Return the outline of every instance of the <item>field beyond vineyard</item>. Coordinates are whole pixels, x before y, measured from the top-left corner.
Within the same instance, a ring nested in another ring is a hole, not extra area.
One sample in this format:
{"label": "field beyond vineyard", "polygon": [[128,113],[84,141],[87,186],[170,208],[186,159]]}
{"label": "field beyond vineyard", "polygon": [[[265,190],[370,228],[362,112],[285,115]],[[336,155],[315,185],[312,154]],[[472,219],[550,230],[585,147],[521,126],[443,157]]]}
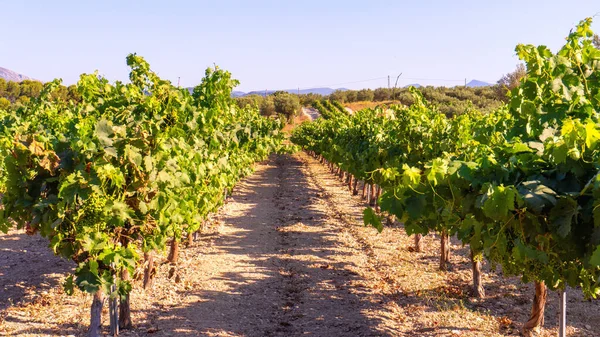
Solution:
{"label": "field beyond vineyard", "polygon": [[[376,229],[362,226],[362,211],[365,205],[359,196],[351,197],[346,187],[315,159],[301,153],[274,157],[258,165],[255,173],[240,183],[227,203],[191,247],[184,249],[175,273],[169,278],[169,265],[160,265],[153,288],[145,290],[137,283],[132,293],[133,330],[121,332],[123,336],[480,336],[518,335],[518,329],[528,316],[534,289],[514,278],[505,278],[485,267],[484,285],[487,292],[486,300],[473,300],[470,296],[470,265],[467,249],[453,241],[451,256],[451,273],[438,272],[439,240],[433,236],[424,237],[425,252],[415,253],[409,249],[414,243],[399,225],[392,225],[377,236]],[[79,292],[70,297],[63,293],[60,282],[71,263],[59,260],[43,247],[43,240],[17,232],[0,236],[1,245],[0,260],[11,260],[1,272],[0,285],[3,306],[0,318],[0,334],[8,336],[83,336],[89,323],[89,306],[93,297]],[[584,301],[579,291],[569,291],[569,336],[600,336],[600,304]],[[550,292],[546,309],[546,324],[540,336],[555,336],[557,323],[557,295]],[[10,258],[18,251],[19,261]],[[107,320],[107,308],[102,317]]]}

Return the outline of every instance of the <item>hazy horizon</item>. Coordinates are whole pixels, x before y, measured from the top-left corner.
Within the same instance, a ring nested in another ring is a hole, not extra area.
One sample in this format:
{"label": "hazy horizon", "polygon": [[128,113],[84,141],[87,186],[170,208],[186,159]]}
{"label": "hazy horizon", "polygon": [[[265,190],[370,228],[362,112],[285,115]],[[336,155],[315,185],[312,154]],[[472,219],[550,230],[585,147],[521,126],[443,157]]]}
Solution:
{"label": "hazy horizon", "polygon": [[[155,1],[121,3],[117,1],[98,3],[24,1],[3,3],[4,17],[0,25],[5,34],[0,40],[10,50],[0,54],[0,66],[43,81],[62,78],[65,84],[75,84],[79,75],[97,70],[110,80],[126,80],[128,71],[125,61],[126,55],[133,52],[146,58],[155,72],[176,84],[180,76],[182,86],[189,87],[198,84],[207,67],[216,64],[232,73],[242,84],[235,89],[244,92],[266,90],[325,87],[353,89],[387,87],[387,75],[391,77],[391,86],[400,72],[399,88],[410,84],[455,86],[474,79],[494,83],[504,74],[513,70],[519,61],[513,49],[519,43],[546,45],[554,51],[561,46],[569,32],[580,20],[600,12],[600,5],[590,1],[575,1],[566,7],[557,1],[529,1],[525,4],[513,0],[500,3],[426,1],[407,4],[388,1],[373,1],[366,3],[355,1],[309,1],[292,3],[273,1],[222,1],[218,3],[183,1],[168,4]],[[600,25],[597,21],[592,27],[600,31]]]}

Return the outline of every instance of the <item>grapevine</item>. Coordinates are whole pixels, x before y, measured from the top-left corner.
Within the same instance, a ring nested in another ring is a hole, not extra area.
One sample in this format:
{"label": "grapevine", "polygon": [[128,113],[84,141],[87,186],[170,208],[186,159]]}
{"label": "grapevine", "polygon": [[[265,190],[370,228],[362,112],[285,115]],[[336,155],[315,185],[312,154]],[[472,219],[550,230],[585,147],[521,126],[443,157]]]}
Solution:
{"label": "grapevine", "polygon": [[[180,239],[183,232],[196,232],[204,220],[222,204],[225,190],[231,190],[237,181],[250,173],[254,162],[264,159],[273,151],[277,151],[281,143],[280,122],[260,116],[256,110],[236,108],[230,97],[232,88],[238,83],[227,72],[216,68],[207,70],[205,78],[191,96],[187,90],[177,88],[151,71],[148,62],[133,53],[126,58],[131,70],[129,84],[111,83],[95,74],[81,76],[77,89],[81,95],[81,102],[57,102],[50,99],[53,90],[59,85],[59,81],[46,84],[39,99],[15,111],[0,113],[4,121],[0,129],[3,158],[3,209],[0,215],[0,227],[5,233],[10,227],[27,228],[29,234],[38,233],[49,239],[49,245],[54,253],[77,262],[76,272],[65,281],[65,290],[70,294],[76,288],[95,295],[95,303],[101,305],[103,295],[122,298],[127,304],[132,285],[128,278],[141,263],[140,256],[154,250],[162,250],[169,238]],[[91,334],[97,333],[97,321],[92,318]]]}
{"label": "grapevine", "polygon": [[[587,297],[600,296],[600,243],[598,236],[600,225],[600,173],[599,80],[600,52],[592,43],[591,19],[586,19],[568,36],[566,45],[555,54],[543,46],[519,45],[516,49],[518,55],[527,65],[527,75],[510,94],[510,103],[485,115],[470,109],[453,118],[446,118],[414,91],[415,104],[409,108],[393,107],[389,110],[366,110],[351,116],[320,121],[297,129],[292,140],[306,149],[323,156],[329,161],[360,178],[381,185],[385,191],[379,201],[381,211],[394,215],[404,223],[408,234],[438,232],[443,236],[456,234],[463,243],[470,245],[475,262],[483,257],[500,266],[506,275],[520,275],[524,282],[536,281],[536,299],[531,319],[524,326],[525,333],[542,322],[545,288],[563,289],[567,286],[580,288]],[[383,226],[379,215],[367,208],[364,221],[382,230]]]}

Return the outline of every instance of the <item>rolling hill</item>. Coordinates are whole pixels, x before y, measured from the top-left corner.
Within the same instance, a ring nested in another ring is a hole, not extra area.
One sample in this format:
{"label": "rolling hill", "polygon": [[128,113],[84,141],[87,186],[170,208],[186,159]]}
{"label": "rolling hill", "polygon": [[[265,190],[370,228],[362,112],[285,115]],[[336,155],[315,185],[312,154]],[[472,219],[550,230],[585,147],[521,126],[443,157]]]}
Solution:
{"label": "rolling hill", "polygon": [[474,79],[467,83],[466,87],[479,87],[492,86],[492,84],[485,82],[477,80]]}
{"label": "rolling hill", "polygon": [[25,80],[33,80],[30,77],[20,74],[8,69],[0,67],[0,78],[2,78],[7,81],[12,81],[19,82]]}
{"label": "rolling hill", "polygon": [[329,95],[337,90],[345,91],[349,89],[343,88],[334,89],[330,88],[310,88],[308,89],[294,89],[272,90],[263,90],[251,91],[246,93],[240,92],[233,92],[239,95],[235,97],[250,95],[260,95],[264,96],[265,94],[270,95],[277,91],[283,91],[295,94],[299,93],[302,94],[316,94],[320,95],[325,96]]}

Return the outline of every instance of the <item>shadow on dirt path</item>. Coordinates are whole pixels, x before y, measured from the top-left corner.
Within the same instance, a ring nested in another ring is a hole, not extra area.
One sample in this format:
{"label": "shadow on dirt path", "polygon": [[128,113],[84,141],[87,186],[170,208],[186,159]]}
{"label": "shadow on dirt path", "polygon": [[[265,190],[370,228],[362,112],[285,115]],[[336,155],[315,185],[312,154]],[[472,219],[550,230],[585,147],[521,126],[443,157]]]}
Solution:
{"label": "shadow on dirt path", "polygon": [[48,240],[38,236],[30,236],[19,230],[15,230],[5,234],[0,234],[0,315],[10,306],[16,303],[29,300],[37,293],[43,292],[58,286],[63,275],[73,269],[73,263],[53,255],[48,246]]}
{"label": "shadow on dirt path", "polygon": [[362,281],[354,270],[365,262],[365,255],[356,248],[347,247],[339,236],[344,234],[335,226],[336,220],[328,216],[325,203],[319,202],[320,192],[307,179],[301,169],[302,162],[292,156],[280,156],[259,167],[256,173],[238,186],[222,217],[224,225],[209,254],[205,255],[197,267],[207,271],[197,288],[187,293],[185,305],[167,309],[159,315],[154,315],[153,323],[159,330],[151,335],[207,336],[396,336],[384,322],[380,310],[381,298],[367,289],[353,286]]}
{"label": "shadow on dirt path", "polygon": [[[469,294],[471,275],[467,249],[454,242],[451,255],[452,271],[444,274],[438,271],[439,240],[433,235],[424,236],[424,252],[411,252],[413,241],[398,224],[387,227],[382,233],[362,225],[363,199],[351,196],[346,185],[315,159],[300,153],[292,156],[276,156],[256,167],[256,172],[239,184],[232,196],[191,246],[181,250],[175,278],[170,276],[170,265],[162,263],[166,257],[157,253],[158,269],[153,288],[145,290],[136,281],[132,295],[132,313],[135,329],[121,332],[121,336],[380,336],[457,336],[466,337],[518,335],[518,327],[527,317],[531,302],[532,289],[515,278],[506,278],[486,268],[484,279],[487,295],[485,300],[473,300]],[[85,336],[88,325],[91,297],[78,292],[70,297],[60,290],[59,281],[70,268],[70,264],[51,255],[45,240],[16,232],[0,237],[0,289],[0,335],[17,336]],[[569,336],[599,336],[600,301],[587,302],[576,289],[569,289]],[[546,311],[546,325],[540,337],[556,336],[556,295],[549,295]],[[6,298],[16,299],[20,303],[11,304]],[[105,309],[105,333],[108,314]]]}

